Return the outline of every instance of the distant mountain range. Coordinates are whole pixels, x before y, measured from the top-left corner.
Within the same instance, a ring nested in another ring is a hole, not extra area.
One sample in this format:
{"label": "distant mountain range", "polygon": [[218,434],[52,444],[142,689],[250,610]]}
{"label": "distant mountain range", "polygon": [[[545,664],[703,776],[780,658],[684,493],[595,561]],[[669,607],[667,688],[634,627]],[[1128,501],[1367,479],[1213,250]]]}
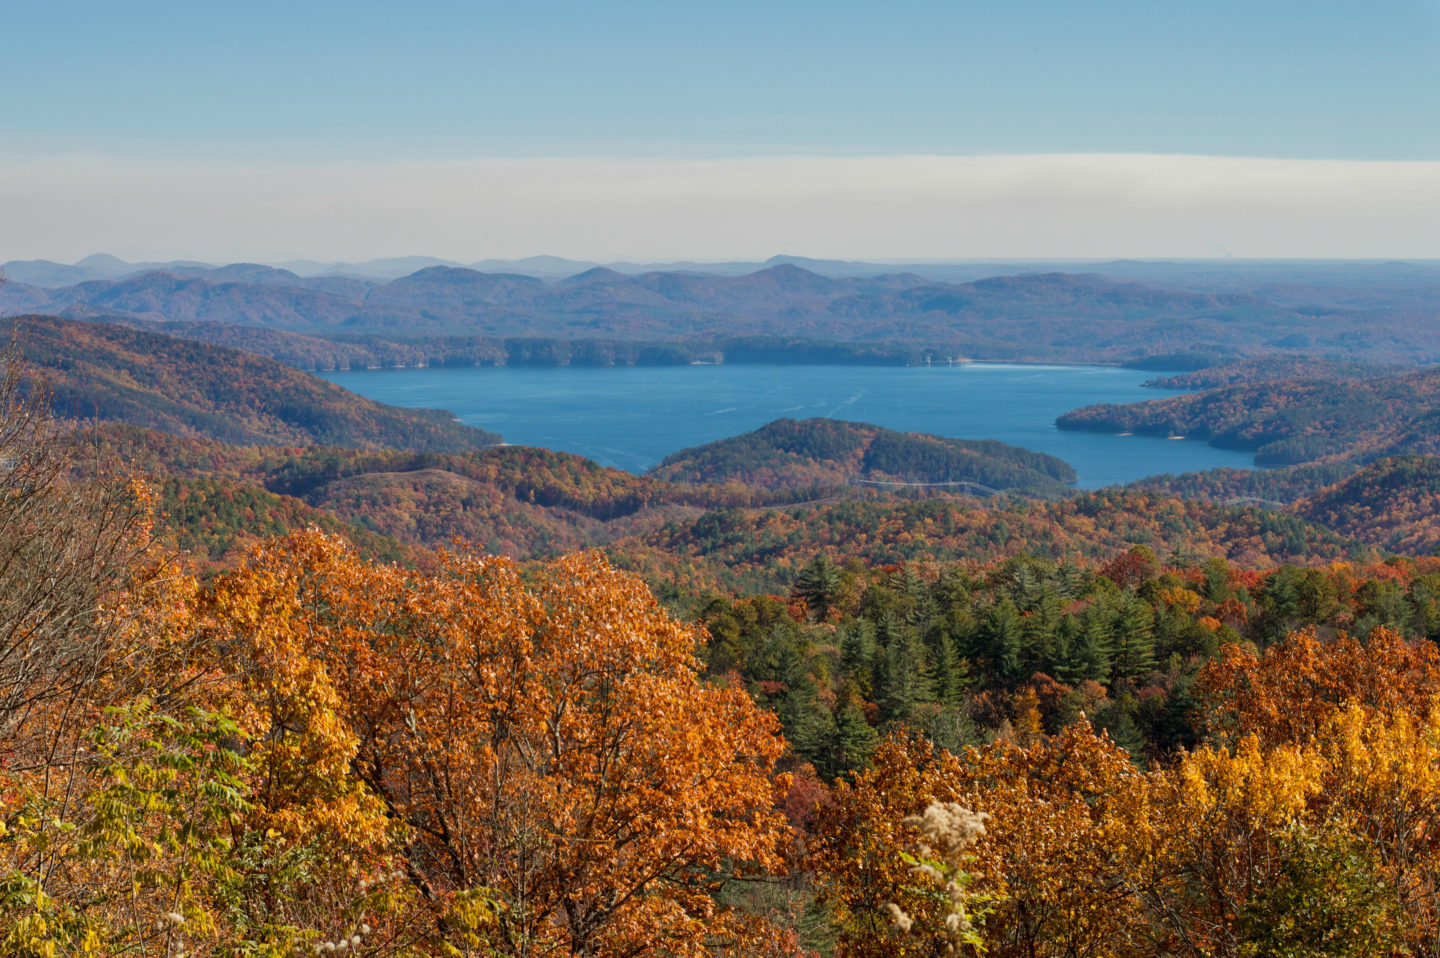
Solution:
{"label": "distant mountain range", "polygon": [[[543,337],[620,342],[707,342],[738,337],[768,337],[807,343],[908,344],[925,348],[933,358],[1111,362],[1151,359],[1158,369],[1210,364],[1231,357],[1282,350],[1311,356],[1410,363],[1440,360],[1440,344],[1430,331],[1440,308],[1440,295],[1425,300],[1425,308],[1375,309],[1282,305],[1249,293],[1172,290],[1090,274],[1046,273],[990,277],[963,283],[939,283],[913,273],[836,277],[784,263],[741,275],[657,271],[631,275],[600,266],[557,281],[449,266],[430,266],[389,281],[334,275],[309,276],[256,263],[214,267],[180,264],[120,277],[47,287],[24,282],[16,275],[0,289],[0,314],[43,313],[75,318],[254,327],[348,340],[362,334],[400,339],[423,337]],[[116,261],[105,259],[79,267],[116,270]]]}
{"label": "distant mountain range", "polygon": [[[600,267],[625,275],[659,272],[684,272],[736,277],[780,265],[793,265],[831,278],[857,278],[909,272],[935,282],[963,283],[994,276],[1046,273],[1092,273],[1114,279],[1195,291],[1247,292],[1284,304],[1348,306],[1423,304],[1440,288],[1440,260],[1388,261],[1250,260],[1047,260],[924,262],[874,262],[777,255],[762,261],[595,262],[544,255],[512,259],[491,258],[469,263],[427,256],[408,256],[356,262],[296,260],[264,264],[303,279],[326,277],[354,278],[385,282],[435,266],[528,276],[554,282]],[[14,282],[50,288],[101,279],[115,279],[157,270],[198,275],[229,267],[188,260],[132,262],[100,253],[68,265],[46,260],[18,260],[0,264],[0,270]]]}
{"label": "distant mountain range", "polygon": [[[1037,267],[976,263],[893,265],[776,255],[765,261],[701,262],[681,261],[647,264],[628,262],[599,263],[552,256],[536,256],[514,259],[487,259],[471,263],[425,256],[409,256],[352,263],[293,260],[264,265],[298,278],[337,277],[389,281],[432,267],[467,268],[481,272],[516,274],[555,282],[601,267],[626,275],[654,272],[684,272],[737,276],[779,265],[795,265],[828,276],[868,276],[907,271],[938,279],[958,280],[981,278],[1003,272],[1020,272]],[[197,274],[222,270],[228,267],[186,260],[130,263],[108,254],[98,254],[69,265],[46,260],[15,260],[0,265],[0,270],[13,281],[51,289],[99,279],[115,279],[153,271]],[[253,267],[261,264],[230,264]]]}
{"label": "distant mountain range", "polygon": [[[3,264],[8,280],[0,289],[0,315],[36,314],[166,325],[169,333],[251,349],[307,368],[519,361],[567,361],[570,353],[600,362],[778,360],[817,361],[816,344],[844,344],[851,352],[838,361],[910,362],[953,358],[1077,362],[1131,362],[1169,370],[1204,367],[1247,356],[1285,352],[1310,360],[1409,363],[1440,362],[1440,340],[1432,334],[1440,314],[1440,262],[1178,262],[885,264],[779,256],[762,263],[596,264],[547,256],[459,264],[423,256],[355,263],[211,264],[188,261],[133,263],[99,254],[69,265],[34,259]],[[506,348],[506,338],[600,343],[582,350]],[[774,341],[732,350],[721,342],[748,338]],[[613,349],[615,343],[655,345],[646,361],[635,348]],[[267,338],[217,328],[222,326],[271,331]],[[289,333],[311,337],[304,344],[284,340]]]}

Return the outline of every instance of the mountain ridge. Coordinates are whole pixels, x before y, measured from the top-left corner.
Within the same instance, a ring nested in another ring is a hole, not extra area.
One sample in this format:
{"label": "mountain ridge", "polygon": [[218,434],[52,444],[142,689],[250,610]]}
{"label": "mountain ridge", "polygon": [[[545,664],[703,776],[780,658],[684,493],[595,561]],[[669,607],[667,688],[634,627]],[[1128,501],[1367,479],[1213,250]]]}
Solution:
{"label": "mountain ridge", "polygon": [[49,289],[14,281],[0,288],[0,312],[52,314],[85,319],[109,316],[167,322],[220,322],[342,337],[360,334],[681,341],[753,336],[788,337],[819,342],[905,343],[932,349],[936,355],[1005,360],[1119,362],[1201,348],[1221,359],[1283,348],[1320,356],[1359,351],[1371,359],[1440,359],[1440,347],[1412,320],[1341,310],[1318,314],[1282,307],[1246,293],[1168,290],[1091,274],[1031,273],[943,285],[906,272],[859,278],[825,276],[785,261],[751,273],[734,276],[684,272],[651,272],[633,275],[591,270],[557,284],[515,273],[490,273],[436,264],[384,283],[334,277],[312,278],[256,264],[233,264],[218,271],[155,271]]}
{"label": "mountain ridge", "polygon": [[23,360],[49,390],[54,409],[64,417],[120,422],[241,445],[323,443],[346,447],[458,452],[481,448],[500,442],[501,436],[463,425],[445,411],[399,409],[370,400],[290,366],[246,352],[117,325],[29,315],[17,321],[17,340]]}
{"label": "mountain ridge", "polygon": [[[266,263],[308,278],[351,276],[386,281],[435,265],[466,267],[486,272],[514,272],[556,281],[599,266],[629,275],[651,272],[691,272],[739,276],[784,263],[835,277],[875,276],[898,272],[914,272],[936,282],[967,282],[993,275],[1041,272],[1088,272],[1176,288],[1269,290],[1276,296],[1316,297],[1321,289],[1342,290],[1342,299],[1366,288],[1434,287],[1440,283],[1440,260],[1271,260],[1073,259],[874,261],[819,258],[779,253],[766,259],[717,261],[597,261],[542,255],[513,258],[488,258],[472,262],[429,256],[403,256],[351,262],[298,259]],[[73,277],[66,284],[86,279],[108,278],[155,269],[222,268],[224,264],[210,264],[189,260],[129,262],[107,254],[95,254],[70,265],[48,260],[15,260],[0,266],[17,281],[44,285],[34,279],[48,273]]]}

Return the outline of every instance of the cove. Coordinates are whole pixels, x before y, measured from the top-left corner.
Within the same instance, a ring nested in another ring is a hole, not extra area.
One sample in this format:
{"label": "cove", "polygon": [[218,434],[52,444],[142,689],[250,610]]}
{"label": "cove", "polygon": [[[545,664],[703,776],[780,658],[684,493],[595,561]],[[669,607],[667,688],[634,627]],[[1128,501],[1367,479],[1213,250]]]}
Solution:
{"label": "cove", "polygon": [[323,377],[368,398],[398,406],[448,409],[465,423],[503,434],[506,442],[575,453],[605,465],[641,474],[674,451],[747,432],[778,418],[826,417],[871,423],[893,429],[969,439],[993,439],[1060,457],[1076,468],[1079,488],[1098,488],[1161,473],[1178,473],[1221,467],[1254,468],[1251,453],[1213,448],[1200,441],[1062,431],[1053,425],[1057,415],[1093,403],[1131,402],[1177,394],[1172,391],[1140,388],[1142,383],[1165,373],[1101,366],[972,363],[952,366],[687,365],[683,366],[415,368],[324,373]]}

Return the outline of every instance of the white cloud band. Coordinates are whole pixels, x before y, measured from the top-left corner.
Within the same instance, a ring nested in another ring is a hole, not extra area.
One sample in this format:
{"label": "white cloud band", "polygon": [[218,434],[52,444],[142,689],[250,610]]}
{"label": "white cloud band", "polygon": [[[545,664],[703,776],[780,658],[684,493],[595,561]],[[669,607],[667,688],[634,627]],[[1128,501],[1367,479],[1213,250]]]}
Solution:
{"label": "white cloud band", "polygon": [[358,259],[420,253],[464,260],[545,253],[589,259],[753,259],[783,252],[810,256],[879,259],[1150,257],[1440,257],[1440,162],[1367,162],[1118,154],[973,156],[793,157],[704,161],[606,158],[496,159],[385,164],[255,164],[157,161],[102,157],[0,160],[0,259],[43,257],[68,261],[100,250],[135,259],[185,257],[209,260]]}

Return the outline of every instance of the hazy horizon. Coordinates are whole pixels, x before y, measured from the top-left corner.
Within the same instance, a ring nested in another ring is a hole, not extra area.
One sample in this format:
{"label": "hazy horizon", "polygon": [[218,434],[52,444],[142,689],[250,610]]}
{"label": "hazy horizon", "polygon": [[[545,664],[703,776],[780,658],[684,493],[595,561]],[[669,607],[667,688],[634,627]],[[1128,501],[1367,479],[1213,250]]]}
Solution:
{"label": "hazy horizon", "polygon": [[422,246],[447,259],[517,258],[536,251],[587,261],[744,260],[781,248],[817,258],[887,260],[1190,258],[1437,258],[1440,250],[1440,162],[1295,160],[1135,155],[1031,155],[1009,156],[803,157],[704,161],[585,159],[493,160],[371,165],[231,165],[82,158],[0,163],[0,204],[10,228],[0,239],[0,259],[77,260],[101,248],[127,260],[187,257],[205,261],[280,261],[315,257],[317,250],[343,262],[405,255]]}
{"label": "hazy horizon", "polygon": [[1099,265],[1132,262],[1149,265],[1366,264],[1440,264],[1440,256],[975,256],[949,259],[887,258],[880,256],[854,256],[842,259],[785,252],[763,256],[731,256],[709,259],[649,259],[640,262],[627,259],[574,259],[542,252],[513,256],[435,256],[424,252],[366,259],[344,259],[321,255],[282,259],[203,259],[185,255],[144,256],[133,260],[118,256],[104,248],[68,262],[39,256],[16,256],[3,262],[51,262],[59,267],[74,267],[95,258],[117,259],[127,265],[195,264],[215,268],[255,265],[285,269],[303,266],[332,268],[412,261],[434,261],[453,267],[472,269],[487,264],[521,264],[532,261],[553,261],[585,267],[731,267],[748,264],[761,269],[780,262],[805,261],[861,267],[972,267],[1019,265]]}

